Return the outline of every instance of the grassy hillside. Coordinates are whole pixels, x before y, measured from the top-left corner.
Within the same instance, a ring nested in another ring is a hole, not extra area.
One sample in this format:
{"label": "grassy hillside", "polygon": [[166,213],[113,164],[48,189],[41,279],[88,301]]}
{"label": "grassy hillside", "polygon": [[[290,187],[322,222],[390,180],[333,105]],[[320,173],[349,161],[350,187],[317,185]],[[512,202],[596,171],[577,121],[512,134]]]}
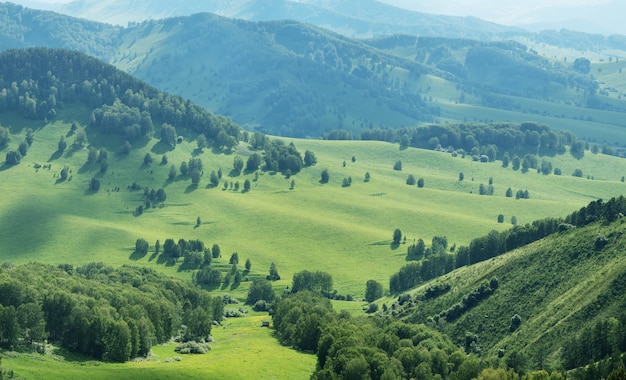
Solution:
{"label": "grassy hillside", "polygon": [[[233,154],[197,153],[195,141],[183,142],[173,151],[167,152],[168,165],[159,166],[158,141],[151,140],[125,157],[112,154],[107,174],[98,175],[98,167],[86,166],[87,150],[83,149],[55,156],[59,136],[67,134],[73,121],[83,129],[87,114],[79,108],[60,111],[57,121],[44,126],[40,123],[9,118],[14,133],[9,151],[24,137],[24,127],[35,129],[35,142],[20,164],[13,167],[4,165],[1,174],[6,192],[1,223],[2,259],[18,263],[36,260],[53,263],[103,261],[116,265],[130,262],[136,238],[145,238],[152,245],[167,238],[201,239],[207,244],[219,243],[225,264],[231,252],[238,252],[241,259],[251,258],[254,274],[265,275],[271,262],[275,262],[283,279],[276,286],[289,285],[292,274],[303,269],[327,271],[333,275],[336,287],[342,294],[363,295],[365,281],[371,278],[384,283],[405,262],[406,246],[390,247],[393,230],[400,227],[409,242],[420,237],[427,241],[434,235],[446,235],[450,243],[467,244],[473,237],[485,234],[490,230],[505,228],[513,215],[523,225],[541,217],[562,216],[594,199],[611,197],[623,192],[622,173],[626,173],[625,161],[608,156],[587,154],[579,161],[568,155],[553,158],[566,175],[546,176],[531,172],[524,174],[500,167],[499,163],[480,163],[442,153],[417,149],[398,150],[397,145],[374,142],[292,140],[300,151],[311,150],[317,154],[318,164],[289,179],[262,171],[256,182],[252,173],[228,177],[235,156],[247,157],[251,149],[243,142]],[[187,178],[181,177],[170,184],[167,180],[170,165],[178,166],[192,157],[203,159],[205,173],[221,168],[229,182],[250,180],[253,186],[248,194],[208,187],[207,173],[196,189]],[[126,188],[134,182],[152,188],[164,187],[168,197],[163,208],[151,208],[139,217],[132,216],[135,208],[143,203],[141,191],[133,192]],[[165,267],[148,255],[136,261],[189,279],[192,274]],[[115,151],[120,141],[98,140],[89,127],[85,129],[92,145]],[[507,187],[529,190],[530,200],[517,200],[503,196]],[[491,176],[494,182],[495,196],[477,196],[479,184],[487,184]],[[409,173],[426,181],[423,189],[404,184]],[[62,165],[70,165],[72,181],[57,181]],[[102,188],[96,193],[88,191],[88,183],[93,176],[100,177]],[[594,180],[568,176],[576,167],[593,176]],[[329,169],[329,184],[319,184],[321,169]],[[146,152],[155,155],[155,162],[148,167],[142,165]],[[402,160],[403,171],[392,170],[395,160]],[[35,163],[52,165],[51,169],[34,169]],[[342,187],[343,178],[352,177],[351,187]],[[505,214],[506,224],[497,224],[497,214]],[[236,293],[242,296],[247,287],[245,282]],[[366,171],[371,175],[370,183],[363,180]],[[195,229],[196,218],[201,217],[202,225]],[[459,172],[464,172],[465,180],[459,183]],[[295,188],[290,190],[291,180],[295,180]]]}
{"label": "grassy hillside", "polygon": [[[454,338],[458,344],[466,345],[466,336],[475,337],[475,346],[468,348],[488,357],[496,357],[501,349],[508,355],[512,352],[522,352],[526,354],[526,368],[561,368],[561,349],[570,338],[587,328],[592,328],[597,322],[611,318],[621,318],[625,301],[621,294],[622,279],[625,273],[623,244],[625,225],[623,219],[611,224],[603,223],[559,233],[527,246],[481,263],[459,269],[415,289],[411,294],[419,299],[408,311],[400,311],[409,321],[430,323]],[[453,320],[435,316],[446,310],[486,282],[496,278],[500,284],[493,293]],[[421,298],[426,289],[437,284],[448,284],[451,288],[447,293],[429,300]],[[516,314],[522,318],[518,329],[511,329],[511,319]],[[599,246],[597,240],[604,238],[605,245]]]}

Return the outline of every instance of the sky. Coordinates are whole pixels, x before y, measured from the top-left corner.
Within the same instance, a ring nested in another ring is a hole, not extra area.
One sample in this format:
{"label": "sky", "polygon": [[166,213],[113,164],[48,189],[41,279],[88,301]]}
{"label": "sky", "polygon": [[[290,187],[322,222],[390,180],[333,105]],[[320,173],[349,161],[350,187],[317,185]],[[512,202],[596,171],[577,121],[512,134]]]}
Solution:
{"label": "sky", "polygon": [[[526,27],[533,30],[537,30],[551,28],[555,29],[566,28],[592,33],[611,34],[617,33],[626,35],[626,25],[623,21],[623,17],[626,13],[626,1],[622,0],[377,0],[399,7],[421,12],[445,15],[460,16],[471,16],[505,25]],[[43,4],[66,3],[72,0],[11,0],[14,2],[33,7],[37,3]]]}

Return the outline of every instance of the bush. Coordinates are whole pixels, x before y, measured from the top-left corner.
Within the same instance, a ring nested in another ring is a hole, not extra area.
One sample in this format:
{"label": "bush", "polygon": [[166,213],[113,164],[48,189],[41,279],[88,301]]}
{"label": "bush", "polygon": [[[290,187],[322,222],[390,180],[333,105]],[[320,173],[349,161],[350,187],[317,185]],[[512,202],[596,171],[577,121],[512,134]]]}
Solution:
{"label": "bush", "polygon": [[192,342],[187,342],[179,345],[175,348],[175,352],[182,354],[205,354],[210,351],[211,348],[209,344],[205,343],[201,343],[190,341]]}
{"label": "bush", "polygon": [[370,303],[367,308],[365,312],[369,314],[377,312],[379,307],[378,308],[378,304],[374,303]]}

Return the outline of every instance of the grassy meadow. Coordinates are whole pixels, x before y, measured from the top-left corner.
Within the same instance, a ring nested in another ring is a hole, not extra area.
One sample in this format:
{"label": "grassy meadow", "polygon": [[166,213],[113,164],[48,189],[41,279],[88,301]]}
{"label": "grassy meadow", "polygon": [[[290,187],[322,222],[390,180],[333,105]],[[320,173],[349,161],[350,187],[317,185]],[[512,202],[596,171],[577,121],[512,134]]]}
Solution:
{"label": "grassy meadow", "polygon": [[[231,252],[238,252],[241,267],[248,257],[253,266],[239,287],[214,290],[244,300],[251,279],[266,275],[273,261],[282,279],[274,284],[278,292],[290,285],[293,274],[305,269],[330,272],[338,293],[363,298],[367,279],[375,279],[387,287],[389,276],[406,263],[406,246],[421,237],[428,245],[433,235],[446,235],[450,244],[468,244],[471,239],[493,230],[509,228],[512,215],[522,224],[541,218],[565,215],[600,197],[606,199],[623,193],[626,185],[619,180],[626,172],[626,160],[587,152],[580,161],[568,155],[547,158],[564,172],[562,176],[545,176],[532,171],[525,173],[501,167],[501,162],[481,163],[449,154],[412,148],[400,150],[397,145],[382,142],[291,140],[301,153],[310,149],[317,155],[318,163],[287,180],[282,174],[263,173],[231,173],[234,156],[240,155],[245,161],[251,150],[244,142],[232,153],[198,151],[196,142],[187,138],[175,150],[167,151],[155,139],[136,144],[128,157],[117,154],[123,141],[85,129],[90,142],[109,151],[109,170],[101,175],[98,165],[86,165],[87,149],[72,148],[74,137],[69,134],[72,121],[82,129],[87,123],[85,109],[60,110],[58,120],[46,125],[5,114],[0,122],[14,133],[9,147],[0,153],[15,149],[29,127],[35,131],[35,142],[19,165],[9,166],[0,161],[0,261],[82,264],[98,261],[113,265],[144,265],[190,281],[192,272],[162,263],[154,253],[154,241],[169,238],[200,239],[208,245],[219,243],[223,257],[211,263],[226,272]],[[92,378],[186,378],[257,378],[308,378],[315,365],[315,357],[280,346],[269,330],[258,327],[266,315],[256,314],[240,319],[227,320],[224,327],[215,328],[213,349],[208,355],[175,357],[173,345],[153,348],[156,357],[147,361],[122,364],[98,363],[72,356],[7,354],[2,363],[24,378],[39,378],[45,367],[46,378],[72,378],[88,372]],[[173,183],[167,180],[169,168],[191,158],[202,158],[205,173],[197,187],[191,186],[191,179],[179,175]],[[142,202],[143,191],[127,190],[133,182],[155,189],[163,187],[168,195],[163,207],[152,207],[136,218],[132,213]],[[253,183],[248,193],[223,190],[224,181],[241,183],[248,179]],[[361,302],[334,302],[334,306],[357,315],[365,303]],[[133,253],[136,238],[147,239],[151,250],[143,257]],[[216,189],[208,186],[210,171],[222,168],[224,176]],[[505,197],[506,189],[530,191],[530,200]],[[491,176],[495,190],[494,196],[478,196],[479,184],[487,185]],[[400,228],[406,237],[406,244],[391,246],[393,229]],[[410,174],[425,181],[424,189],[404,183]],[[99,192],[88,191],[89,180],[95,176],[103,182]],[[56,151],[60,135],[67,136],[68,147],[62,155]],[[62,181],[57,177],[65,164],[71,168],[70,180]],[[320,172],[327,168],[331,177],[328,184],[320,184]],[[594,180],[570,176],[578,168]],[[146,153],[151,153],[155,162],[147,166],[142,163]],[[402,160],[403,171],[392,170],[395,160]],[[352,177],[352,186],[342,187],[343,178]],[[497,223],[498,214],[504,214],[506,223]],[[51,165],[51,169],[35,168],[35,164]],[[168,164],[160,165],[163,153],[167,155]],[[372,180],[364,182],[365,172],[369,172]]]}

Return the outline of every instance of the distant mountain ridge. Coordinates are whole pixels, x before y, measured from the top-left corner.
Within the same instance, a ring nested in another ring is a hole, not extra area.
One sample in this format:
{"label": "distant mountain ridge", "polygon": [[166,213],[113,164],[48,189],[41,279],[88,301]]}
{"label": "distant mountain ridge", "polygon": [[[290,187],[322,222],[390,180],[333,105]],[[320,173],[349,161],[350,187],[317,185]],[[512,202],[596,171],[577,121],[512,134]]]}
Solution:
{"label": "distant mountain ridge", "polygon": [[115,24],[125,25],[131,22],[140,22],[148,20],[190,15],[201,12],[208,12],[231,18],[237,18],[252,21],[264,21],[290,19],[313,24],[347,36],[360,38],[402,33],[407,34],[452,37],[460,37],[486,40],[506,38],[515,34],[526,33],[520,29],[504,26],[470,17],[459,17],[435,15],[405,10],[373,0],[339,0],[335,1],[315,0],[209,0],[200,2],[191,0],[182,0],[174,3],[161,0],[136,0],[129,2],[114,0],[97,1],[91,0],[76,0],[54,9],[63,14]]}
{"label": "distant mountain ridge", "polygon": [[[228,116],[248,129],[278,135],[300,137],[320,137],[334,130],[342,129],[358,135],[363,129],[413,126],[420,123],[469,121],[486,122],[497,120],[520,122],[531,120],[549,124],[552,128],[572,130],[576,135],[593,138],[600,141],[625,145],[622,114],[626,108],[623,98],[597,93],[598,83],[590,73],[580,73],[573,69],[573,62],[550,59],[515,41],[489,41],[398,35],[366,40],[351,39],[340,34],[293,20],[255,22],[223,17],[207,13],[142,22],[125,27],[113,26],[4,3],[0,7],[0,49],[45,46],[76,50],[93,55],[165,91],[179,95],[216,113]],[[573,33],[556,32],[543,37],[555,41],[582,42],[595,47],[611,44],[620,44],[620,40]]]}

